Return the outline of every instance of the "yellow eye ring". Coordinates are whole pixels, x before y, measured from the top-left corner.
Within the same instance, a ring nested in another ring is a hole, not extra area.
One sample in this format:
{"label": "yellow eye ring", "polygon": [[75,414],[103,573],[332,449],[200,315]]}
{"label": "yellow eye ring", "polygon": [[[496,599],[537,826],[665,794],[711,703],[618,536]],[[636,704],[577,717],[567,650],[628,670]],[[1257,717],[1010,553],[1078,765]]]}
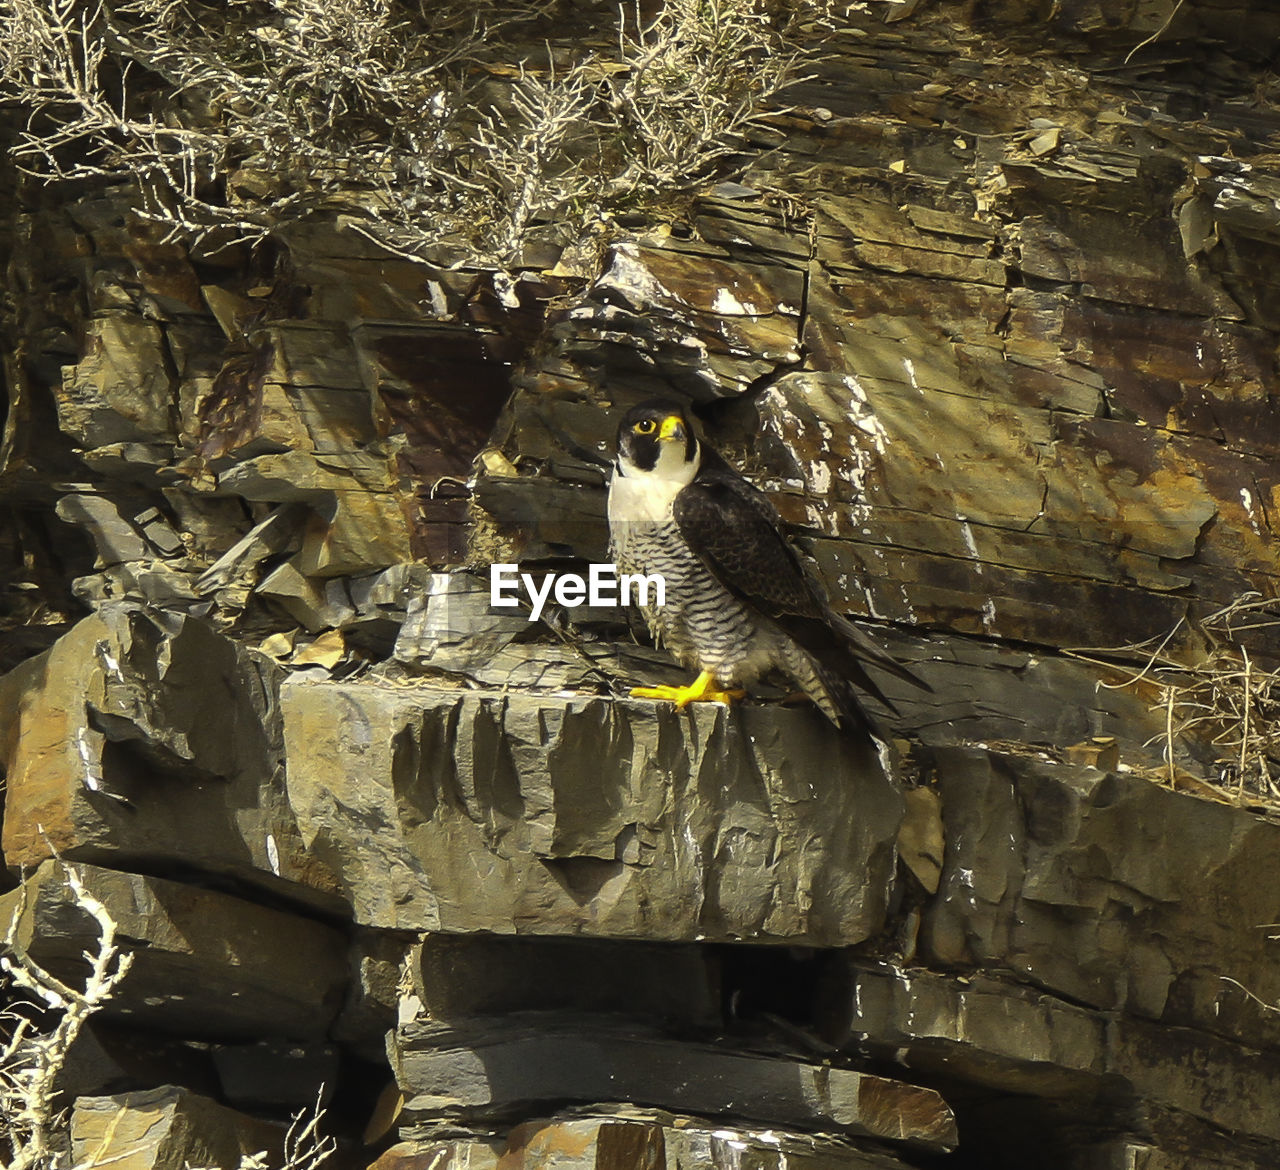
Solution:
{"label": "yellow eye ring", "polygon": [[634,428],[637,434],[648,435],[654,433],[657,428],[657,424],[654,420],[646,419],[635,424]]}

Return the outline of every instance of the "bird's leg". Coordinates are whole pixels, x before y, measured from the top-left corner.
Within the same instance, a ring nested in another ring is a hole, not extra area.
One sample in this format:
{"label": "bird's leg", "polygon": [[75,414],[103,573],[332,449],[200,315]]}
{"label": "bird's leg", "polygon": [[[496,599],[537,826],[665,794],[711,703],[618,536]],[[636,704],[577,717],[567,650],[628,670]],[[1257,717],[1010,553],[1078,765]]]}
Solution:
{"label": "bird's leg", "polygon": [[729,704],[736,700],[745,698],[746,694],[745,690],[715,690],[715,677],[711,672],[703,671],[693,683],[679,687],[663,685],[633,688],[630,693],[631,697],[673,701],[678,709],[682,709],[691,702],[707,701]]}

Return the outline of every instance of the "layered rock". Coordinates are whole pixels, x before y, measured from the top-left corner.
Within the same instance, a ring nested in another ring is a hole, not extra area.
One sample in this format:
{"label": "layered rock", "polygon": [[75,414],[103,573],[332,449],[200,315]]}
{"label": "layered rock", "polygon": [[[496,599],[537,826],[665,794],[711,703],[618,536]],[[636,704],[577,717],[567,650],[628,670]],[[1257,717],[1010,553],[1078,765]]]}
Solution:
{"label": "layered rock", "polygon": [[225,637],[197,618],[123,602],[105,605],[79,623],[42,656],[27,661],[0,684],[10,699],[0,721],[0,740],[7,782],[3,850],[9,865],[31,866],[54,854],[124,866],[191,868],[302,897],[335,908],[339,905],[319,880],[297,878],[314,864],[302,848],[282,786],[283,753],[277,696],[282,671],[270,658]]}
{"label": "layered rock", "polygon": [[[966,966],[1015,972],[1021,980],[1079,1003],[1230,1035],[1247,1043],[1280,1038],[1277,1028],[1243,1005],[1233,988],[1243,986],[1269,1004],[1280,998],[1269,927],[1280,904],[1264,877],[1280,844],[1280,826],[1243,810],[1184,797],[1132,775],[1006,758],[971,749],[942,749],[934,759],[948,849],[937,897],[922,917],[921,951],[942,967]],[[1195,857],[1195,865],[1170,865],[1173,857]]]}
{"label": "layered rock", "polygon": [[[322,1036],[338,1012],[346,979],[343,936],[322,924],[189,884],[79,864],[75,868],[85,889],[103,905],[119,931],[124,952],[133,956],[127,979],[105,1010],[109,1017],[125,1017],[138,1026],[198,1038],[253,1038],[267,1033],[296,1038]],[[95,950],[100,931],[66,883],[60,862],[48,861],[0,902],[0,919],[13,922],[11,940],[35,963],[70,982],[84,981],[85,953]]]}
{"label": "layered rock", "polygon": [[[1082,1007],[1064,998],[1035,992],[1008,979],[958,978],[923,969],[867,968],[854,964],[831,985],[832,1038],[851,1048],[889,1051],[911,1074],[941,1086],[981,1085],[992,1093],[986,1120],[1008,1126],[1007,1143],[1031,1156],[1044,1145],[1047,1134],[1091,1112],[1099,1133],[1094,1144],[1108,1155],[1155,1158],[1164,1149],[1165,1164],[1267,1166],[1277,1137],[1270,1107],[1280,1080],[1280,1061],[1274,1049],[1257,1048],[1255,1036],[1236,1043],[1199,1028],[1158,1026],[1146,1021]],[[1129,1130],[1129,1136],[1106,1139],[1106,1129]]]}
{"label": "layered rock", "polygon": [[[743,149],[738,178],[560,256],[528,256],[508,273],[390,258],[345,223],[313,218],[259,248],[190,249],[132,213],[127,188],[39,193],[2,167],[6,428],[0,445],[3,834],[20,946],[73,983],[97,934],[58,878],[56,851],[108,909],[136,963],[109,1012],[83,1031],[60,1079],[76,1149],[148,1166],[229,1165],[272,1144],[251,1114],[277,1119],[325,1091],[336,1129],[388,1141],[384,1169],[715,1166],[920,1167],[948,1147],[972,1164],[1253,1170],[1276,1165],[1275,795],[1266,732],[1247,785],[1217,723],[1176,743],[1168,688],[1144,665],[1157,648],[1194,670],[1229,642],[1255,735],[1273,721],[1266,678],[1280,653],[1271,614],[1203,629],[1195,621],[1245,596],[1275,597],[1277,246],[1274,95],[1258,54],[1275,42],[1276,17],[1217,0],[1122,6],[1066,0],[1048,14],[994,0],[968,9],[910,3],[812,15],[813,62]],[[886,685],[895,755],[837,736],[814,711],[768,704],[684,711],[616,697],[634,683],[682,679],[660,650],[636,645],[617,611],[554,609],[543,624],[488,606],[485,569],[495,559],[542,572],[606,557],[603,487],[617,409],[656,393],[688,398],[715,443],[777,502],[834,598],[933,686],[932,694]],[[608,41],[580,9],[549,31],[552,53]]]}
{"label": "layered rock", "polygon": [[860,1072],[782,1058],[753,1055],[592,1027],[588,1021],[563,1018],[552,1024],[522,1021],[517,1015],[459,1031],[435,1028],[405,1029],[396,1040],[396,1073],[402,1088],[414,1093],[405,1101],[405,1123],[459,1116],[502,1116],[536,1101],[594,1102],[606,1085],[611,1097],[642,1105],[684,1109],[701,1116],[745,1118],[786,1127],[905,1142],[934,1153],[954,1148],[957,1138],[954,1119],[939,1093]]}
{"label": "layered rock", "polygon": [[394,1145],[374,1163],[381,1170],[422,1170],[433,1164],[444,1170],[494,1170],[498,1165],[526,1170],[551,1164],[585,1170],[607,1165],[645,1170],[672,1164],[730,1168],[740,1166],[745,1158],[766,1170],[795,1166],[822,1170],[899,1170],[908,1164],[886,1154],[853,1147],[849,1143],[722,1123],[714,1127],[699,1119],[652,1111],[628,1110],[619,1114],[593,1117],[570,1116],[531,1121],[518,1126],[500,1140],[457,1139]]}
{"label": "layered rock", "polygon": [[148,1092],[127,1093],[112,1097],[81,1097],[71,1119],[72,1150],[78,1164],[107,1161],[134,1170],[181,1170],[189,1166],[237,1166],[245,1159],[260,1155],[274,1159],[281,1158],[284,1135],[283,1130],[229,1110],[216,1102],[172,1086],[164,1086]]}
{"label": "layered rock", "polygon": [[813,710],[702,708],[681,713],[650,703],[495,694],[371,684],[289,681],[282,691],[289,795],[308,852],[331,872],[360,923],[383,928],[467,932],[573,934],[678,941],[747,939],[845,945],[864,940],[882,927],[902,801],[871,742],[842,736]]}

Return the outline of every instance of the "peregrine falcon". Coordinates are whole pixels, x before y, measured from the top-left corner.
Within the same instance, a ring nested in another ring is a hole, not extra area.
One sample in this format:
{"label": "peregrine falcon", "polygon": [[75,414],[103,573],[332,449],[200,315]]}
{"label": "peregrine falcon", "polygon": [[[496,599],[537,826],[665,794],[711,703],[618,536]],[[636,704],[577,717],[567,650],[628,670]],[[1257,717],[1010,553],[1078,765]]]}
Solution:
{"label": "peregrine falcon", "polygon": [[855,698],[851,682],[893,708],[862,667],[867,661],[925,689],[931,689],[831,607],[786,540],[780,515],[764,495],[744,480],[720,455],[698,439],[683,408],[669,401],[650,401],[629,410],[621,420],[607,502],[612,551],[619,573],[661,574],[665,582],[665,605],[641,606],[654,637],[686,665],[699,671],[697,681],[682,687],[661,686],[634,688],[632,696],[674,701],[679,709],[692,701],[729,701],[746,695],[740,688],[774,671],[791,678],[838,727],[876,729]]}

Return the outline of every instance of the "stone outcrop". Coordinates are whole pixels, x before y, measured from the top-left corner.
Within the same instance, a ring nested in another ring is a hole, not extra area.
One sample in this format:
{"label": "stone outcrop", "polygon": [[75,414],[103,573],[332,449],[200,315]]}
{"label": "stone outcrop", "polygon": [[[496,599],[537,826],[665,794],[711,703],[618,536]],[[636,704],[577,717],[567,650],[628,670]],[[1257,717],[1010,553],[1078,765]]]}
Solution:
{"label": "stone outcrop", "polygon": [[[283,1162],[283,1121],[319,1100],[350,1164],[392,1170],[646,1170],[678,1166],[901,1170],[947,1164],[1082,1170],[1269,1170],[1280,1162],[1280,943],[1280,759],[1271,743],[1280,655],[1274,520],[1280,501],[1277,102],[1267,62],[1280,20],[1226,0],[1156,4],[907,3],[812,13],[801,76],[742,147],[733,180],[496,273],[442,250],[431,265],[388,256],[344,220],[315,216],[256,247],[192,248],[134,213],[128,186],[40,189],[0,165],[4,427],[0,448],[0,750],[8,948],[76,987],[99,931],[63,880],[68,865],[113,918],[133,969],[68,1052],[56,1089],[75,1157],[148,1169]],[[868,703],[893,740],[879,750],[763,685],[748,706],[673,708],[626,697],[631,685],[687,678],[616,608],[494,609],[487,589],[494,560],[540,575],[607,557],[603,488],[618,409],[661,393],[689,401],[708,437],[775,501],[833,599],[933,689],[880,679],[894,709]],[[611,49],[588,4],[547,24],[546,52]],[[1177,686],[1212,680],[1214,709],[1179,707]]]}
{"label": "stone outcrop", "polygon": [[703,1116],[755,1119],[786,1127],[905,1142],[939,1153],[956,1146],[955,1121],[941,1096],[934,1091],[850,1070],[780,1058],[721,1051],[712,1047],[615,1032],[567,1016],[554,1025],[524,1022],[517,1014],[459,1033],[429,1027],[404,1029],[397,1037],[395,1057],[398,1083],[416,1093],[405,1101],[404,1122],[480,1113],[501,1116],[537,1100],[593,1102],[607,1084],[613,1097],[642,1105],[678,1107]]}
{"label": "stone outcrop", "polygon": [[[147,867],[161,865],[187,867],[260,886],[277,886],[313,864],[303,849],[283,789],[283,752],[278,693],[283,672],[271,658],[222,635],[198,618],[153,610],[131,601],[105,604],[74,627],[46,653],[21,665],[3,683],[10,700],[0,717],[7,790],[2,844],[9,865],[34,866],[54,851],[69,859]],[[316,881],[316,900],[323,900],[324,886]]]}
{"label": "stone outcrop", "polygon": [[1251,1036],[1235,1044],[1196,1028],[1164,1026],[1092,1009],[1000,979],[945,976],[932,971],[851,967],[832,982],[832,1038],[855,1050],[869,1044],[894,1057],[918,1076],[938,1084],[970,1083],[1017,1096],[997,1111],[1010,1130],[1010,1145],[1024,1146],[1028,1156],[1045,1141],[1043,1129],[1066,1111],[1092,1109],[1099,1125],[1131,1130],[1134,1136],[1097,1142],[1116,1151],[1166,1149],[1174,1156],[1234,1166],[1234,1157],[1252,1148],[1264,1164],[1266,1150],[1276,1139],[1271,1103],[1280,1083],[1280,1061]]}
{"label": "stone outcrop", "polygon": [[903,801],[870,742],[842,736],[813,710],[727,710],[714,704],[682,713],[639,700],[555,700],[529,695],[290,680],[282,691],[289,797],[306,850],[332,873],[358,922],[372,927],[460,932],[575,934],[675,941],[752,939],[843,946],[862,941],[883,926]]}
{"label": "stone outcrop", "polygon": [[[107,1015],[126,1017],[141,1027],[193,1037],[253,1038],[267,1032],[297,1038],[320,1036],[336,1016],[346,978],[343,937],[326,926],[224,894],[178,882],[80,864],[75,867],[85,888],[105,906],[133,958],[127,981],[106,1008]],[[77,904],[56,861],[48,861],[0,902],[0,920],[13,921],[13,940],[39,965],[74,983],[98,939],[98,926]]]}
{"label": "stone outcrop", "polygon": [[260,1154],[279,1160],[283,1146],[283,1129],[238,1114],[209,1099],[170,1085],[148,1091],[121,1094],[113,1097],[83,1097],[78,1100],[71,1121],[72,1152],[78,1164],[105,1163],[135,1170],[183,1170],[191,1166],[236,1166],[244,1159]]}
{"label": "stone outcrop", "polygon": [[856,1149],[838,1141],[721,1124],[713,1127],[698,1119],[641,1110],[628,1110],[622,1114],[599,1117],[572,1116],[531,1121],[514,1128],[503,1141],[491,1142],[460,1139],[393,1146],[374,1163],[380,1170],[422,1170],[432,1164],[448,1170],[496,1170],[497,1166],[527,1170],[551,1164],[589,1167],[626,1166],[646,1170],[667,1165],[697,1165],[729,1170],[747,1161],[763,1170],[782,1170],[789,1165],[820,1170],[837,1167],[847,1170],[900,1170],[908,1164],[887,1154]]}
{"label": "stone outcrop", "polygon": [[[1246,987],[1269,1003],[1280,999],[1273,949],[1265,921],[1274,904],[1268,891],[1255,889],[1242,875],[1259,872],[1280,847],[1280,825],[1224,805],[1192,800],[1124,773],[1015,760],[972,749],[943,749],[933,759],[948,846],[936,901],[921,917],[921,950],[943,968],[976,967],[1016,972],[1024,981],[1079,1003],[1226,1034],[1247,1043],[1275,1031],[1251,1011],[1238,1018],[1231,985]],[[1196,856],[1195,866],[1170,866],[1167,858]]]}

